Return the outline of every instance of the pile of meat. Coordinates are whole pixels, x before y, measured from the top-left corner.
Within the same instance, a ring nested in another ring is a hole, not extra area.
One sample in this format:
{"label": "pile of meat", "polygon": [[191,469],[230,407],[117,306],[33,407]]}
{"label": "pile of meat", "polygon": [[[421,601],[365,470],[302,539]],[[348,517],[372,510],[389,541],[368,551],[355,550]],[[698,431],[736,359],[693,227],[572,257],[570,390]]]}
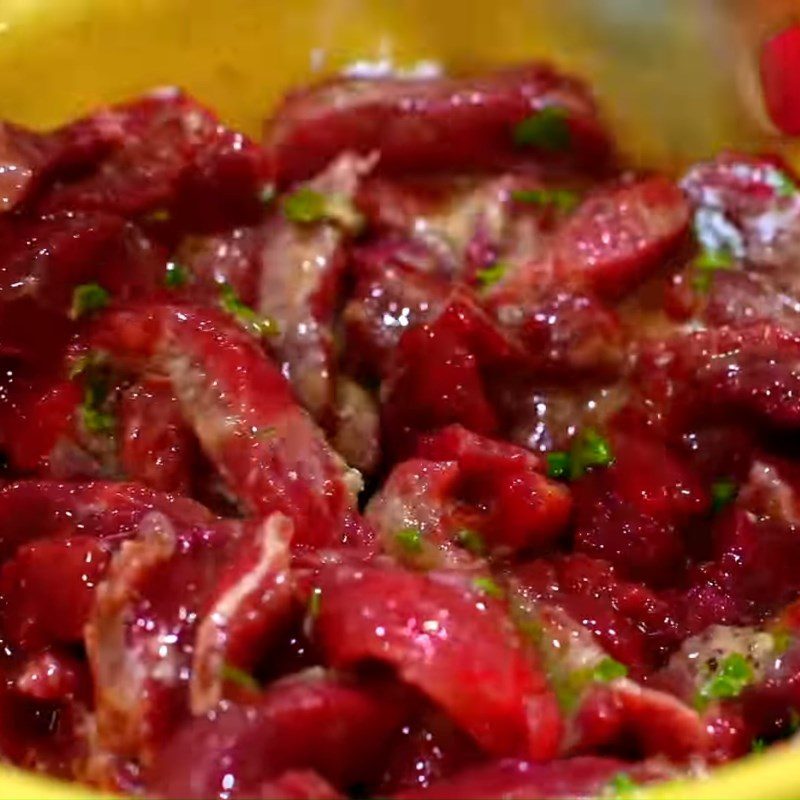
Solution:
{"label": "pile of meat", "polygon": [[287,96],[255,144],[180,92],[163,91],[42,134],[7,123],[0,128],[0,608],[0,752],[7,763],[125,793],[182,798],[538,798],[630,796],[640,784],[698,773],[791,736],[800,724],[800,220],[800,191],[786,167],[773,158],[725,154],[691,168],[678,179],[630,170],[621,160],[584,86],[536,63],[472,77],[333,79]]}

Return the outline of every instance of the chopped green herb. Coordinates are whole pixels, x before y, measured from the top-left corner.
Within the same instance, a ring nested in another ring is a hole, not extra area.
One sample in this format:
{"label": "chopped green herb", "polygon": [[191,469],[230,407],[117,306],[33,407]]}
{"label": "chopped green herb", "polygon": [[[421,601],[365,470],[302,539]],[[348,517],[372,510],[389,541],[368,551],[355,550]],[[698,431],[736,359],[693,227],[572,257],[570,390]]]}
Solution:
{"label": "chopped green herb", "polygon": [[551,674],[552,683],[558,704],[566,712],[574,711],[586,687],[593,682],[593,670],[589,668],[581,668],[569,672],[565,674],[560,672]]}
{"label": "chopped green herb", "polygon": [[284,214],[290,221],[302,224],[308,224],[325,220],[327,213],[327,200],[325,195],[308,187],[301,187],[284,198],[282,207]]}
{"label": "chopped green herb", "polygon": [[320,613],[322,600],[322,591],[319,587],[315,587],[310,594],[308,602],[308,614],[312,619],[316,619]]}
{"label": "chopped green herb", "polygon": [[266,183],[261,188],[258,197],[260,202],[265,205],[270,205],[275,198],[277,193],[275,185],[272,183]]}
{"label": "chopped green herb", "polygon": [[708,291],[715,273],[721,270],[732,270],[735,266],[735,260],[733,254],[726,249],[712,250],[705,249],[691,262],[695,272],[692,283],[695,289],[702,292]]}
{"label": "chopped green herb", "polygon": [[260,316],[251,308],[241,301],[232,286],[223,282],[220,286],[220,303],[223,310],[230,314],[246,329],[258,337],[265,337],[275,335],[279,332],[276,322],[270,318]]}
{"label": "chopped green herb", "polygon": [[780,170],[775,170],[772,176],[773,180],[771,182],[776,191],[778,197],[790,197],[797,193],[798,187],[790,177],[784,172]]}
{"label": "chopped green herb", "polygon": [[309,187],[301,187],[284,198],[282,205],[283,212],[287,219],[298,224],[311,224],[324,221],[335,222],[351,232],[358,232],[363,228],[364,218],[348,196],[340,194],[325,194]]}
{"label": "chopped green herb", "polygon": [[538,205],[543,206],[552,206],[561,211],[568,213],[578,205],[580,198],[576,192],[565,189],[536,189],[532,190],[518,190],[511,193],[513,199],[518,202]]}
{"label": "chopped green herb", "polygon": [[166,287],[172,289],[179,288],[185,285],[189,282],[191,274],[188,269],[177,261],[169,261],[166,266],[166,271],[164,279],[164,283]]}
{"label": "chopped green herb", "polygon": [[501,587],[493,580],[487,577],[480,577],[473,580],[473,585],[475,589],[488,596],[496,599],[500,599],[504,597],[504,593]]}
{"label": "chopped green herb", "polygon": [[483,555],[486,551],[486,546],[482,536],[478,532],[467,528],[465,528],[458,531],[457,538],[460,544],[468,551],[476,555]]}
{"label": "chopped green herb", "polygon": [[116,428],[116,417],[106,408],[110,385],[110,380],[107,367],[107,355],[100,351],[91,351],[72,362],[69,372],[69,379],[74,380],[82,377],[83,389],[83,401],[78,409],[84,427],[88,432],[108,435],[113,433]]}
{"label": "chopped green herb", "polygon": [[570,453],[562,451],[556,451],[547,454],[546,458],[547,470],[548,476],[555,479],[565,479],[569,477],[571,472],[571,457]]}
{"label": "chopped green herb", "polygon": [[731,503],[736,499],[738,492],[738,488],[732,480],[724,479],[713,482],[711,488],[712,508],[715,513]]}
{"label": "chopped green herb", "polygon": [[638,792],[637,785],[626,772],[618,772],[610,781],[604,796],[610,798],[617,800],[628,800],[637,796]]}
{"label": "chopped green herb", "polygon": [[751,744],[751,752],[755,754],[761,753],[765,751],[767,746],[766,741],[762,738],[754,738]]}
{"label": "chopped green herb", "polygon": [[257,681],[249,674],[243,670],[224,661],[220,669],[220,676],[223,680],[234,684],[246,690],[254,692],[258,692],[262,689]]}
{"label": "chopped green herb", "polygon": [[486,289],[498,283],[504,276],[508,269],[508,264],[499,261],[488,267],[478,270],[475,275],[476,279],[482,288]]}
{"label": "chopped green herb", "polygon": [[110,297],[109,293],[101,286],[95,282],[76,286],[73,293],[70,315],[73,320],[77,319],[86,314],[105,308],[108,304]]}
{"label": "chopped green herb", "polygon": [[516,125],[513,131],[513,141],[520,146],[533,146],[551,152],[563,151],[569,148],[571,143],[571,132],[568,120],[568,114],[567,110],[558,106],[548,106],[531,115]]}
{"label": "chopped green herb", "polygon": [[614,457],[610,442],[594,428],[588,427],[581,432],[575,439],[572,446],[570,464],[571,471],[569,476],[573,479],[583,476],[588,469],[596,467],[605,467],[613,463]]}
{"label": "chopped green herb", "polygon": [[102,368],[107,364],[108,356],[105,352],[98,350],[91,350],[72,361],[68,373],[68,378],[72,380],[86,373],[93,373]]}
{"label": "chopped green herb", "polygon": [[83,424],[86,429],[93,433],[108,435],[112,434],[116,427],[116,418],[112,413],[101,411],[84,403],[80,408]]}
{"label": "chopped green herb", "polygon": [[773,630],[771,633],[773,641],[773,652],[777,655],[782,655],[787,652],[792,642],[792,637],[789,631],[785,627],[780,627]]}
{"label": "chopped green herb", "polygon": [[747,659],[740,653],[731,653],[721,662],[716,670],[700,688],[696,701],[696,707],[703,709],[711,700],[732,698],[739,696],[744,688],[753,682],[754,678],[753,668]]}
{"label": "chopped green herb", "polygon": [[410,554],[421,553],[423,548],[423,542],[422,533],[418,528],[412,527],[407,527],[395,533],[394,538],[401,549]]}
{"label": "chopped green herb", "polygon": [[541,623],[527,617],[518,617],[514,619],[520,633],[531,641],[534,645],[538,646],[542,643],[542,639],[544,635],[544,629]]}
{"label": "chopped green herb", "polygon": [[626,666],[612,658],[607,656],[600,660],[593,670],[593,676],[596,681],[607,683],[619,678],[627,676],[628,670]]}

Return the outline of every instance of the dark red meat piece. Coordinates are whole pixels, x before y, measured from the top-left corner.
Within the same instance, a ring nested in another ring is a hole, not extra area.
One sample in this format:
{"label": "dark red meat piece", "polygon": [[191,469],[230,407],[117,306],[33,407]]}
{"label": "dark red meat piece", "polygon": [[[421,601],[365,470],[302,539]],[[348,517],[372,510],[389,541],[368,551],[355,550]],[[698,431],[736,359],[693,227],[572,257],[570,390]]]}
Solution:
{"label": "dark red meat piece", "polygon": [[[392,354],[404,332],[411,327],[430,321],[438,316],[450,295],[450,287],[446,281],[418,270],[416,265],[421,246],[402,241],[386,240],[356,249],[353,254],[356,277],[355,287],[343,312],[347,346],[345,356],[352,372],[371,378],[384,377],[389,370]],[[428,255],[423,248],[422,257]]]}
{"label": "dark red meat piece", "polygon": [[711,418],[718,422],[725,419],[741,420],[743,414],[751,421],[787,428],[796,426],[800,413],[798,406],[800,340],[796,334],[769,323],[757,323],[743,327],[711,329],[643,345],[639,360],[636,381],[647,413],[651,419],[671,432]]}
{"label": "dark red meat piece", "polygon": [[154,491],[139,485],[98,481],[89,483],[62,483],[36,480],[8,483],[0,488],[0,561],[9,558],[19,546],[39,539],[69,537],[78,534],[86,534],[100,539],[121,538],[134,531],[144,516],[154,510],[165,514],[182,526],[203,526],[213,521],[214,517],[206,508],[191,500]]}
{"label": "dark red meat piece", "polygon": [[530,601],[541,601],[561,609],[576,622],[587,628],[613,657],[639,672],[657,663],[679,642],[683,632],[672,605],[647,587],[621,579],[612,565],[604,561],[577,554],[549,559],[542,559],[520,565],[514,571],[519,591]]}
{"label": "dark red meat piece", "polygon": [[6,212],[21,206],[46,182],[69,176],[91,167],[116,144],[121,140],[122,131],[113,115],[98,113],[93,116],[65,126],[47,134],[38,133],[7,122],[0,127],[0,160],[2,180],[0,184],[0,211]]}
{"label": "dark red meat piece", "polygon": [[343,567],[330,570],[320,575],[321,605],[313,628],[327,660],[336,669],[370,661],[384,661],[395,668],[400,679],[422,691],[434,703],[443,709],[489,753],[503,755],[526,753],[538,759],[550,758],[557,749],[560,735],[560,719],[542,673],[525,655],[501,603],[475,592],[458,577],[453,582],[442,576],[416,574],[397,569]]}
{"label": "dark red meat piece", "polygon": [[595,470],[580,481],[575,490],[575,551],[611,561],[625,576],[661,585],[672,582],[684,564],[685,552],[682,531],[691,517],[701,515],[709,509],[710,501],[699,478],[678,456],[657,440],[643,436],[618,435],[612,436],[614,463],[606,469]]}
{"label": "dark red meat piece", "polygon": [[587,286],[602,296],[612,298],[622,295],[658,268],[687,232],[690,219],[689,207],[677,186],[662,177],[652,177],[591,193],[560,229],[554,247],[557,273],[580,286]]}
{"label": "dark red meat piece", "polygon": [[155,513],[144,518],[135,537],[122,546],[112,562],[105,581],[99,585],[85,634],[94,678],[98,738],[102,746],[113,753],[150,763],[165,738],[190,711],[201,714],[215,707],[225,694],[224,664],[249,671],[291,619],[292,589],[288,574],[291,522],[278,514],[261,523],[222,523],[188,530],[172,523],[166,516]]}
{"label": "dark red meat piece", "polygon": [[440,712],[428,710],[417,719],[403,726],[388,755],[386,766],[374,794],[381,796],[427,787],[434,782],[458,772],[473,763],[482,760],[482,755],[476,744],[445,715]]}
{"label": "dark red meat piece", "polygon": [[152,791],[160,797],[191,798],[216,797],[227,793],[232,797],[254,797],[264,782],[277,778],[285,770],[314,770],[334,785],[344,789],[369,780],[379,764],[391,737],[399,729],[404,713],[403,705],[392,687],[361,687],[321,672],[297,676],[274,684],[261,696],[246,705],[232,704],[210,715],[194,719],[180,729],[158,756],[150,771]]}
{"label": "dark red meat piece", "polygon": [[151,306],[111,313],[102,319],[93,338],[94,346],[109,349],[122,363],[128,362],[141,371],[155,358],[161,363],[181,405],[184,416],[205,451],[246,511],[261,514],[283,509],[297,525],[296,546],[314,547],[346,541],[355,534],[368,541],[370,533],[356,524],[348,527],[347,519],[355,519],[353,482],[345,464],[328,446],[319,430],[294,401],[287,381],[264,354],[255,339],[217,312],[169,306]]}
{"label": "dark red meat piece", "polygon": [[38,205],[46,213],[65,210],[108,211],[131,217],[155,209],[177,214],[181,221],[201,229],[222,219],[236,221],[236,213],[243,209],[251,214],[258,209],[261,184],[268,178],[260,149],[240,134],[225,129],[209,111],[178,90],[166,90],[129,103],[114,107],[105,112],[118,128],[119,138],[114,148],[90,174],[56,187]]}
{"label": "dark red meat piece", "polygon": [[[379,152],[378,168],[385,172],[498,169],[510,164],[549,159],[601,170],[609,161],[611,146],[597,116],[593,101],[582,85],[538,63],[473,77],[411,80],[393,79],[336,79],[290,94],[265,127],[264,143],[277,179],[283,183],[307,177],[325,166],[335,155],[348,150],[363,154]],[[536,112],[553,105],[565,110],[569,131],[569,147],[562,154],[514,144],[513,127]]]}
{"label": "dark red meat piece", "polygon": [[89,616],[97,584],[104,574],[111,556],[113,544],[90,536],[77,535],[67,538],[38,541],[22,546],[0,571],[0,597],[2,601],[2,613],[0,621],[4,639],[13,646],[30,651],[53,644],[74,644],[82,640],[84,626]]}
{"label": "dark red meat piece", "polygon": [[166,381],[151,380],[142,384],[133,386],[123,393],[120,406],[119,459],[124,474],[130,479],[138,481],[154,489],[170,492],[189,494],[192,488],[192,472],[197,455],[196,441],[183,419],[178,402]]}
{"label": "dark red meat piece", "polygon": [[435,321],[408,330],[403,336],[396,350],[391,374],[382,390],[383,403],[382,416],[384,434],[388,445],[395,452],[407,452],[409,440],[416,433],[455,423],[481,434],[490,435],[498,431],[499,421],[487,395],[484,373],[486,369],[511,363],[514,357],[519,357],[519,348],[505,336],[468,296],[457,295]]}

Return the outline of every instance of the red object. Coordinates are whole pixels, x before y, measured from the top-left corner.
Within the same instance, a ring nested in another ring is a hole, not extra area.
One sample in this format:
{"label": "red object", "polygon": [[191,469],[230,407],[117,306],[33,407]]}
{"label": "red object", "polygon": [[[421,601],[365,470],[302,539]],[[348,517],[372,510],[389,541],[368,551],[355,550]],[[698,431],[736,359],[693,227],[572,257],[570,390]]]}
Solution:
{"label": "red object", "polygon": [[792,136],[800,135],[800,25],[794,24],[769,38],[764,45],[761,54],[761,77],[766,107],[773,122],[782,133]]}

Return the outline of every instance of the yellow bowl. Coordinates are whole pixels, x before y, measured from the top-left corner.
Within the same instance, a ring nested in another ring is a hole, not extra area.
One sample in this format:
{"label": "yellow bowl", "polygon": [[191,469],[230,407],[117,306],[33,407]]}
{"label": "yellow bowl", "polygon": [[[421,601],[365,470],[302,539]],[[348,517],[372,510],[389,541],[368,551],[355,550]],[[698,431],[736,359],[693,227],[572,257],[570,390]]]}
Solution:
{"label": "yellow bowl", "polygon": [[[755,80],[756,43],[800,8],[800,0],[667,0],[309,0],[49,0],[0,0],[0,116],[39,127],[56,124],[105,102],[119,100],[156,86],[179,83],[218,110],[228,122],[257,134],[260,120],[284,89],[308,79],[315,72],[336,70],[356,60],[389,61],[402,67],[427,58],[459,67],[545,57],[585,76],[595,88],[627,151],[640,163],[677,164],[730,146],[781,149],[796,162],[793,146],[776,138],[764,121]],[[800,798],[800,755],[787,745],[719,770],[710,780],[659,787],[648,794],[653,797],[739,800]],[[58,800],[88,797],[88,790],[4,768],[0,772],[0,799]]]}

